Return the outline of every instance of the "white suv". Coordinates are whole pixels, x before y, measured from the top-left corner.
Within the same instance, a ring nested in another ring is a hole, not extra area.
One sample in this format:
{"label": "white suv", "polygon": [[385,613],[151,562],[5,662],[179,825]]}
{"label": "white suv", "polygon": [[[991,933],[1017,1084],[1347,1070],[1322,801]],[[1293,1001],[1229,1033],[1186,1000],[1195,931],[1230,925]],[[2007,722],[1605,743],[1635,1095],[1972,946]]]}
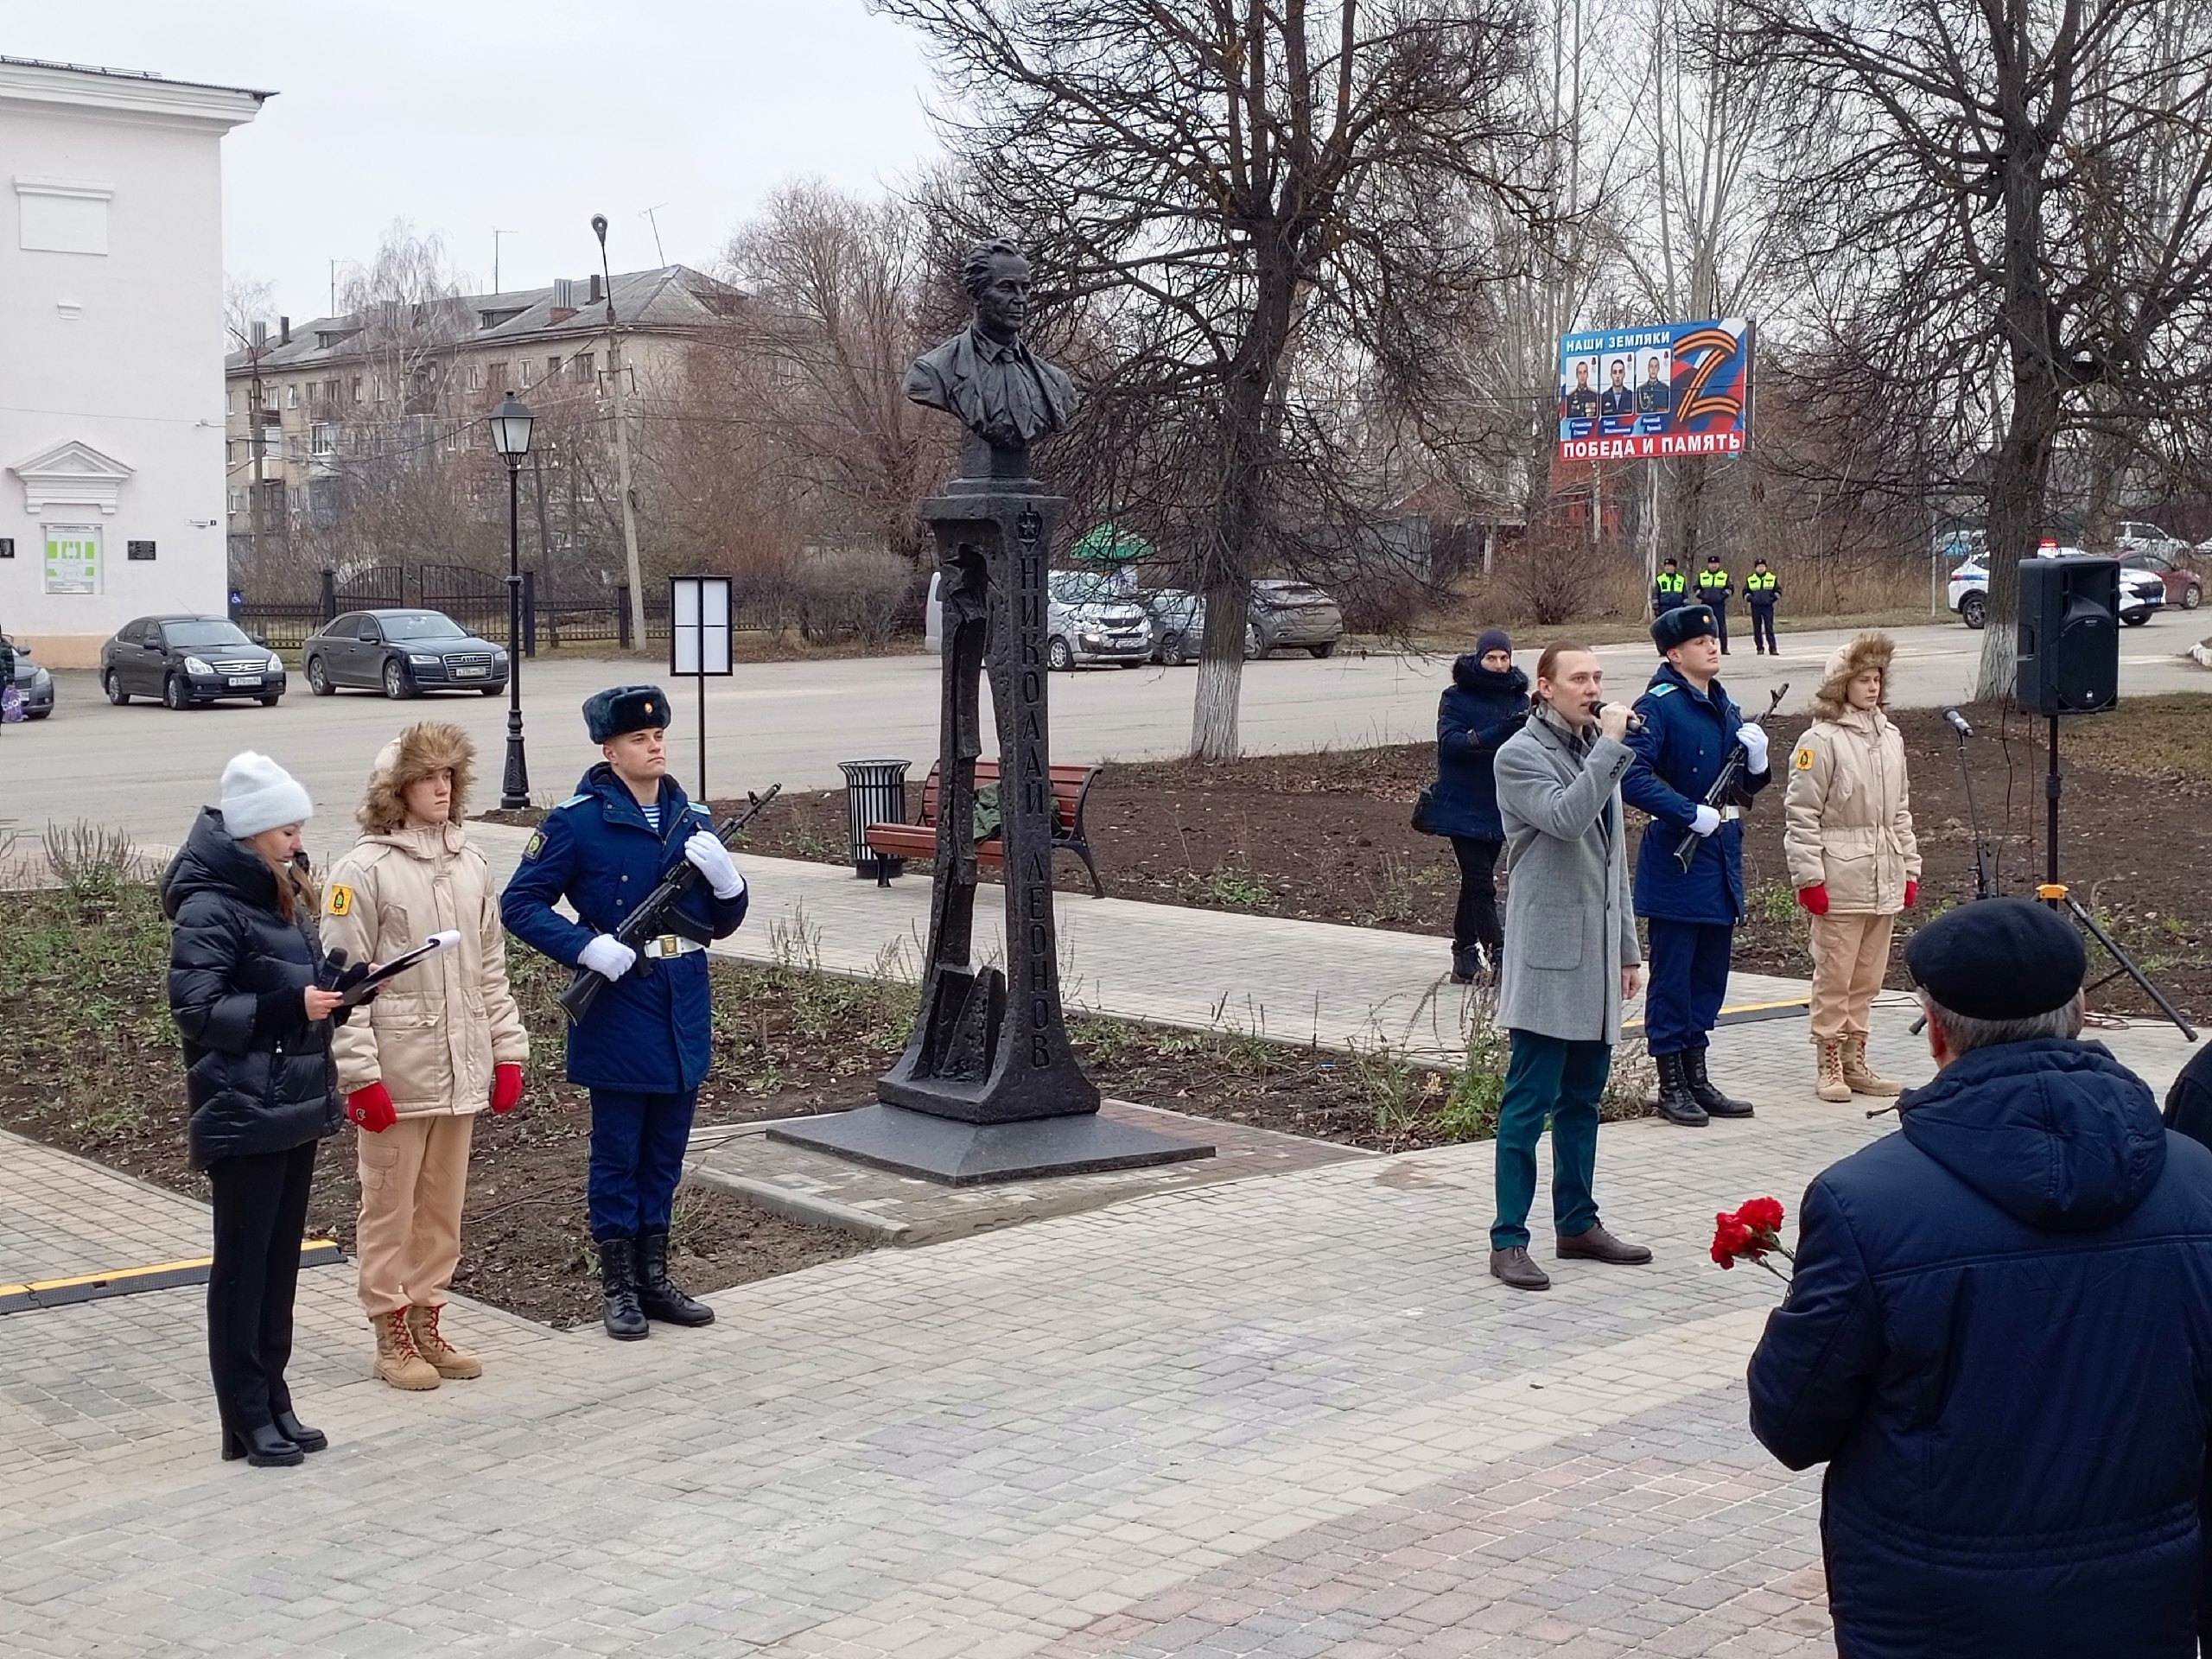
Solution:
{"label": "white suv", "polygon": [[[1948,591],[1948,607],[1972,630],[1982,629],[1987,621],[1987,572],[1985,554],[1975,553],[1951,572]],[[2124,568],[2120,570],[2119,617],[2124,626],[2142,626],[2167,602],[2164,581],[2153,572]],[[2047,558],[2088,557],[2083,550],[2045,543],[2034,556]]]}

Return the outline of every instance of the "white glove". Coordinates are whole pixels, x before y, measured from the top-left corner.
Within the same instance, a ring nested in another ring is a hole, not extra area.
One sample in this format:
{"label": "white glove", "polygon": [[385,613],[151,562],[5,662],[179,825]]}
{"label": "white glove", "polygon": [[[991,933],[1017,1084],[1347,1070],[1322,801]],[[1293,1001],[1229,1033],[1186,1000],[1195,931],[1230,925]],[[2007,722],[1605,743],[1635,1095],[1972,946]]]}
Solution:
{"label": "white glove", "polygon": [[732,900],[745,890],[745,883],[720,836],[708,831],[695,831],[684,844],[683,855],[709,881],[717,899]]}
{"label": "white glove", "polygon": [[1736,735],[1737,741],[1745,749],[1748,762],[1747,770],[1751,776],[1766,772],[1769,766],[1769,738],[1762,727],[1747,722],[1739,728]]}
{"label": "white glove", "polygon": [[1715,832],[1722,822],[1720,814],[1717,809],[1708,804],[1700,804],[1695,807],[1692,830],[1694,834],[1701,838],[1709,836]]}
{"label": "white glove", "polygon": [[620,979],[636,962],[636,952],[610,935],[597,935],[580,951],[578,961],[580,966],[600,974],[611,982]]}

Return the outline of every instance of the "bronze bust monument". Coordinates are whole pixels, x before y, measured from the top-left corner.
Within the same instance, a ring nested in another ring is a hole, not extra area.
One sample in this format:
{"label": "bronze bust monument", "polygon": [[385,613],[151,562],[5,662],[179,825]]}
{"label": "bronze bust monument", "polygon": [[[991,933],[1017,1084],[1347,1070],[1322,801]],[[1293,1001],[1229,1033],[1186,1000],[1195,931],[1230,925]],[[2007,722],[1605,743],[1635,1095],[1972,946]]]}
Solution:
{"label": "bronze bust monument", "polygon": [[1029,260],[1011,243],[1001,238],[970,250],[962,275],[975,312],[969,326],[916,360],[905,378],[906,395],[913,402],[957,415],[975,436],[995,449],[1019,449],[1067,425],[1079,399],[1066,372],[1033,355],[1020,338],[1033,286]]}

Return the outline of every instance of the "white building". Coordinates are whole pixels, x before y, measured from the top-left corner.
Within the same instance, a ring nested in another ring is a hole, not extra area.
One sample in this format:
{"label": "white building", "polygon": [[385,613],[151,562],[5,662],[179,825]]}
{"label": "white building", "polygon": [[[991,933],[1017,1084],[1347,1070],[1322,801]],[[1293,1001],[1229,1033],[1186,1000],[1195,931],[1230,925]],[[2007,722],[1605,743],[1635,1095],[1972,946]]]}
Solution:
{"label": "white building", "polygon": [[133,616],[173,609],[222,613],[226,603],[220,137],[256,115],[268,93],[168,80],[149,75],[0,57],[0,629],[31,643],[49,666],[91,666],[105,638]]}

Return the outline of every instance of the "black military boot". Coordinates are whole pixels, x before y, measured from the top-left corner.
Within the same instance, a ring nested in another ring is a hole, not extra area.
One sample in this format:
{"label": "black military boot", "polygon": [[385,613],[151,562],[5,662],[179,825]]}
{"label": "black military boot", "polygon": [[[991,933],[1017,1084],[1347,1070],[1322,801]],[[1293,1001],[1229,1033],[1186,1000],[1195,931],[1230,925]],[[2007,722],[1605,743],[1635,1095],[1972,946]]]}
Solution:
{"label": "black military boot", "polygon": [[1470,984],[1489,980],[1491,972],[1489,955],[1484,944],[1478,943],[1465,946],[1454,945],[1452,952],[1452,982],[1457,984]]}
{"label": "black military boot", "polygon": [[685,1326],[702,1326],[712,1323],[716,1316],[714,1308],[684,1294],[669,1277],[667,1268],[669,1235],[667,1231],[642,1233],[639,1240],[639,1301],[646,1318]]}
{"label": "black military boot", "polygon": [[1747,1118],[1754,1115],[1753,1104],[1726,1096],[1713,1084],[1707,1073],[1707,1050],[1694,1047],[1681,1055],[1690,1095],[1710,1117]]}
{"label": "black military boot", "polygon": [[622,1340],[641,1339],[650,1334],[650,1325],[640,1305],[638,1276],[638,1243],[634,1239],[610,1238],[598,1242],[604,1306],[603,1323],[609,1336]]}
{"label": "black military boot", "polygon": [[1678,1053],[1655,1057],[1659,1084],[1658,1111],[1671,1122],[1685,1127],[1704,1127],[1709,1121],[1707,1114],[1690,1091],[1684,1067],[1684,1056]]}

